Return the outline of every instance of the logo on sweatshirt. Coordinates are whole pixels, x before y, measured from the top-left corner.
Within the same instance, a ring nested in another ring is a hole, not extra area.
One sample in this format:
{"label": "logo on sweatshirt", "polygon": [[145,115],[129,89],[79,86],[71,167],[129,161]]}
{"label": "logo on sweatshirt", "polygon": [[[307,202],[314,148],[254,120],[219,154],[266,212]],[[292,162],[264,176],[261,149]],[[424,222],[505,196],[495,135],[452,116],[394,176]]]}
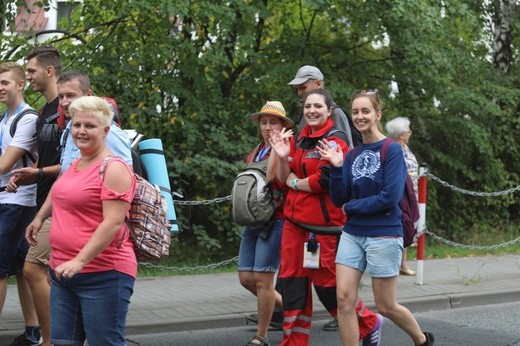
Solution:
{"label": "logo on sweatshirt", "polygon": [[356,181],[357,179],[365,177],[373,180],[375,179],[374,175],[379,169],[381,167],[380,152],[374,152],[369,150],[365,150],[359,155],[355,159],[351,167],[352,171],[353,181]]}

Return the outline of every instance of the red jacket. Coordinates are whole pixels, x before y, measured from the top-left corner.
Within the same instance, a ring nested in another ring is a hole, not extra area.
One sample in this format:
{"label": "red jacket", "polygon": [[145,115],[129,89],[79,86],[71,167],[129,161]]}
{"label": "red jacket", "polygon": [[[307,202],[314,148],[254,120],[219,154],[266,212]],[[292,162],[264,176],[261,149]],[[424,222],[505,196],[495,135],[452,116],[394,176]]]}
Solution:
{"label": "red jacket", "polygon": [[306,192],[298,190],[290,189],[287,194],[284,214],[287,219],[306,224],[322,226],[344,226],[346,218],[341,209],[333,205],[330,199],[329,190],[330,163],[327,159],[323,159],[315,147],[318,139],[324,138],[335,143],[341,147],[345,156],[348,150],[346,142],[333,134],[328,137],[325,137],[333,127],[333,119],[329,119],[319,131],[312,133],[310,127],[306,125],[299,136],[296,144],[296,148],[289,156],[293,158],[290,164],[291,171],[295,173],[300,179],[309,178],[309,185],[313,192]]}

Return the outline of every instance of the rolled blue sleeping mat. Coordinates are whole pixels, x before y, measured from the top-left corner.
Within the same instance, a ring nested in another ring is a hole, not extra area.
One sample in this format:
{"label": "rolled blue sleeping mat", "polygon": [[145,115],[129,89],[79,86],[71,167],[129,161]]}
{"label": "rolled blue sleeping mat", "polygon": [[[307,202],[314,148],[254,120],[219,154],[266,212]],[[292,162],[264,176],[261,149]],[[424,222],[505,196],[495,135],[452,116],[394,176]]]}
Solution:
{"label": "rolled blue sleeping mat", "polygon": [[179,230],[173,200],[166,163],[161,139],[154,138],[141,141],[138,145],[141,161],[146,170],[147,175],[147,179],[150,183],[158,185],[161,189],[161,193],[164,197],[167,203],[167,216],[172,226],[171,229],[172,232],[178,232]]}

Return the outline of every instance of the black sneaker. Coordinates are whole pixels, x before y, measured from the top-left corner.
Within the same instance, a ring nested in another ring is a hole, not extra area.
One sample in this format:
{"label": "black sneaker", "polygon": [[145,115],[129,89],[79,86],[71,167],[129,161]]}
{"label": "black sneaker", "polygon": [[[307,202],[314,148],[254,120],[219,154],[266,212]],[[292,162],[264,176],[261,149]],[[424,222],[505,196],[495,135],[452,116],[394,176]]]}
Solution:
{"label": "black sneaker", "polygon": [[284,317],[283,312],[277,310],[273,312],[273,313],[270,324],[271,327],[278,330],[282,330],[283,326]]}
{"label": "black sneaker", "polygon": [[246,324],[249,325],[249,323],[256,324],[258,324],[258,314],[251,314],[246,316]]}
{"label": "black sneaker", "polygon": [[[279,311],[274,311],[271,319],[270,326],[275,329],[280,330],[282,329],[283,321],[283,313]],[[252,323],[253,324],[258,324],[258,314],[251,314],[247,316],[246,317],[246,324]]]}
{"label": "black sneaker", "polygon": [[426,338],[426,341],[420,346],[433,346],[435,340],[433,334],[429,332],[423,332]]}
{"label": "black sneaker", "polygon": [[26,331],[24,333],[15,338],[13,342],[8,346],[29,346],[35,345],[37,346],[43,344],[43,340],[41,336],[38,341],[32,336],[27,335]]}
{"label": "black sneaker", "polygon": [[338,324],[337,318],[336,320],[335,318],[331,320],[323,325],[322,330],[327,331],[336,331],[339,329]]}

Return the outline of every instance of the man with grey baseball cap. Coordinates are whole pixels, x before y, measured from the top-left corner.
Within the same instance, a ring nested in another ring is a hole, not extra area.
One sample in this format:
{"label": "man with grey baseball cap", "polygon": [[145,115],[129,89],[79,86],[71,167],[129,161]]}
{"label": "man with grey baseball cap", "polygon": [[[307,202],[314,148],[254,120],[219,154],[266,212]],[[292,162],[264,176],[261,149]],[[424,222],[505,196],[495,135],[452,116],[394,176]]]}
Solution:
{"label": "man with grey baseball cap", "polygon": [[303,84],[307,82],[308,80],[323,81],[324,77],[322,73],[317,67],[308,65],[305,65],[300,68],[297,72],[296,77],[287,84],[292,85],[298,86]]}
{"label": "man with grey baseball cap", "polygon": [[[287,84],[294,87],[297,94],[302,98],[307,93],[316,89],[320,89],[325,88],[324,77],[322,72],[317,67],[309,65],[303,65],[297,72],[295,78]],[[334,127],[344,133],[347,140],[347,143],[351,149],[362,142],[361,134],[359,132],[354,126],[351,120],[340,107],[335,104],[334,103],[332,116],[334,123]],[[302,116],[299,127],[300,128],[304,127],[305,121]]]}

